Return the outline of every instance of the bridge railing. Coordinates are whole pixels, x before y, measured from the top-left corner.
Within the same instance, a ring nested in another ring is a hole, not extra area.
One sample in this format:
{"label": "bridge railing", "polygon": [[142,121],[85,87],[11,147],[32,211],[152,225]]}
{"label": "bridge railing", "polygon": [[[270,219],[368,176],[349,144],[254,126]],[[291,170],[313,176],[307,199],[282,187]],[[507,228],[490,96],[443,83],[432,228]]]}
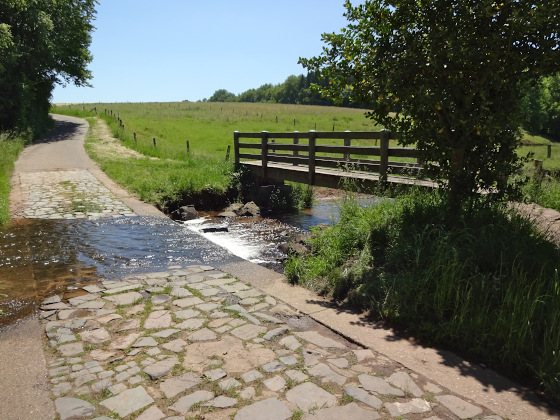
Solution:
{"label": "bridge railing", "polygon": [[[319,132],[315,131],[303,132],[234,132],[235,164],[239,165],[242,159],[261,161],[263,179],[267,177],[267,169],[269,162],[282,163],[309,167],[309,183],[314,184],[315,171],[317,167],[333,168],[378,173],[381,180],[386,180],[388,174],[409,174],[420,170],[422,165],[418,158],[418,152],[415,148],[395,147],[390,147],[390,140],[395,138],[387,129],[376,132]],[[352,141],[375,140],[376,146],[352,145]],[[408,161],[390,161],[393,157],[402,158],[408,158]],[[249,148],[250,152],[244,151]],[[241,141],[245,139],[250,141]]]}

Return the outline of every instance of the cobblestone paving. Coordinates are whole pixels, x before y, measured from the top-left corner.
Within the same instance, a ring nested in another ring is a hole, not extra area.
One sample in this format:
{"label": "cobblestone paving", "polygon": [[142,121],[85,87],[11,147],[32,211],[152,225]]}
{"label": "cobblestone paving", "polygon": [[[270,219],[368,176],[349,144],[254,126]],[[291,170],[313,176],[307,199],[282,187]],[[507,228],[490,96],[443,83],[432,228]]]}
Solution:
{"label": "cobblestone paving", "polygon": [[180,270],[133,276],[84,287],[81,295],[66,300],[54,295],[41,304],[41,316],[45,331],[45,343],[52,393],[59,419],[95,418],[100,419],[118,418],[148,420],[171,419],[354,419],[470,419],[500,420],[498,416],[448,391],[381,355],[348,342],[328,329],[295,311],[284,303],[224,273],[207,266],[191,266]]}
{"label": "cobblestone paving", "polygon": [[22,216],[26,218],[41,219],[92,219],[111,216],[134,216],[133,212],[119,200],[87,170],[69,170],[67,171],[30,172],[20,174],[20,179],[22,194],[23,209]]}

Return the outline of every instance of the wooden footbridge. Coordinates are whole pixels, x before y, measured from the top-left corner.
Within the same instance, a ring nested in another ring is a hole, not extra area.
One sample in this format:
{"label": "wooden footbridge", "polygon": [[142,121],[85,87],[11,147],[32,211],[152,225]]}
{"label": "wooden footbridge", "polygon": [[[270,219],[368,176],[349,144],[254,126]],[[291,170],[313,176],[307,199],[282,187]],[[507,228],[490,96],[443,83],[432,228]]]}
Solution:
{"label": "wooden footbridge", "polygon": [[422,164],[418,158],[418,152],[415,148],[391,147],[391,140],[396,140],[387,129],[379,132],[310,132],[274,133],[265,131],[258,133],[248,133],[234,132],[235,163],[249,169],[257,179],[278,182],[291,181],[332,188],[341,188],[347,180],[358,185],[363,191],[372,190],[381,182],[388,186],[392,184],[406,184],[427,187],[436,187],[437,183],[427,180],[422,180],[415,177],[422,171]]}

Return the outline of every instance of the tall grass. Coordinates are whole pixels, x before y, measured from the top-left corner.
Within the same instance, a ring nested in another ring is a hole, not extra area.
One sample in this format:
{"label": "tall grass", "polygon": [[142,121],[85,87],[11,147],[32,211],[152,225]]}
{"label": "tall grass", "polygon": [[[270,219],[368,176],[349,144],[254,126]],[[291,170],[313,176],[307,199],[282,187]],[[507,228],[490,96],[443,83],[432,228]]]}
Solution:
{"label": "tall grass", "polygon": [[15,160],[25,145],[30,139],[30,135],[24,134],[18,136],[14,135],[2,134],[0,132],[0,225],[7,223],[10,219],[10,205],[9,201],[10,189],[10,178],[14,165]]}
{"label": "tall grass", "polygon": [[289,279],[369,311],[376,317],[388,319],[395,325],[406,327],[412,334],[426,341],[458,350],[494,367],[506,370],[516,376],[533,378],[553,397],[560,395],[560,250],[547,240],[530,221],[499,205],[479,205],[464,209],[461,214],[449,215],[444,197],[434,193],[414,193],[364,209],[351,199],[343,205],[340,222],[318,233],[311,242],[312,252],[308,257],[292,257],[285,268]]}

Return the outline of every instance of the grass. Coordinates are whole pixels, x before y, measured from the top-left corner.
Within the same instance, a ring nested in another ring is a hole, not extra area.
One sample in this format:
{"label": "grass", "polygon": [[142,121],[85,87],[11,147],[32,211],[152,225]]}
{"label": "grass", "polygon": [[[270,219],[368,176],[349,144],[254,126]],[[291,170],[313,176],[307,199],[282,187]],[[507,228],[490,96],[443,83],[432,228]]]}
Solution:
{"label": "grass", "polygon": [[530,378],[537,383],[554,399],[560,395],[560,250],[546,239],[531,222],[503,206],[486,204],[463,209],[461,214],[448,215],[445,199],[437,193],[415,192],[365,209],[348,197],[342,207],[340,223],[316,233],[311,242],[312,252],[308,257],[291,257],[286,266],[286,273],[291,282],[298,283],[331,297],[371,312],[372,316],[389,320],[393,325],[405,328],[414,336],[429,343],[454,349],[494,368],[498,368],[520,378]]}
{"label": "grass", "polygon": [[30,140],[29,135],[11,136],[0,133],[0,225],[7,223],[10,219],[10,205],[9,201],[10,189],[10,178],[14,165],[15,160],[24,147]]}

